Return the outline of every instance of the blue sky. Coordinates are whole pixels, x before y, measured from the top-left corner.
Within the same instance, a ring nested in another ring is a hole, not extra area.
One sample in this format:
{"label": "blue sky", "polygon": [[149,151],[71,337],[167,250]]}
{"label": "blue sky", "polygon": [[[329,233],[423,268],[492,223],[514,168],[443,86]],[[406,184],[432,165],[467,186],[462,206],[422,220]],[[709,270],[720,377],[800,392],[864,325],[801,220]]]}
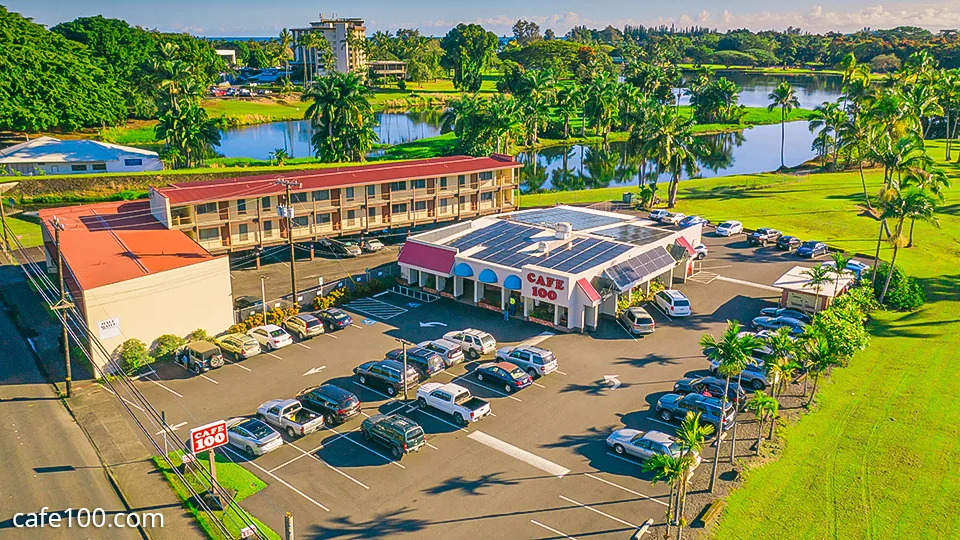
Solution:
{"label": "blue sky", "polygon": [[848,32],[866,27],[885,28],[901,25],[923,26],[931,29],[960,28],[960,3],[956,0],[927,0],[883,2],[876,0],[800,0],[765,3],[755,0],[728,0],[724,2],[700,0],[675,0],[668,2],[649,0],[546,0],[465,2],[454,0],[356,0],[347,4],[292,0],[277,2],[256,0],[5,0],[6,7],[49,26],[81,16],[101,15],[125,20],[132,24],[167,31],[181,31],[210,36],[270,36],[285,27],[304,26],[321,12],[339,15],[366,19],[369,32],[415,26],[427,35],[441,35],[459,22],[476,22],[501,35],[508,34],[514,21],[523,18],[537,22],[542,29],[553,28],[559,35],[578,23],[594,27],[634,25],[677,24],[681,26],[694,24],[717,28],[782,29],[790,25],[818,33],[833,30]]}

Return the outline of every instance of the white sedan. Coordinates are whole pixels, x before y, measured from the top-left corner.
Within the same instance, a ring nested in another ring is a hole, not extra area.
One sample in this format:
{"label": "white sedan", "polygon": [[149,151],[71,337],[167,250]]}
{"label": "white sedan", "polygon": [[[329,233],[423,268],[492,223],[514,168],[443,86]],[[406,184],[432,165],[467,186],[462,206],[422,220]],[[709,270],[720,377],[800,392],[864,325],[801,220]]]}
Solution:
{"label": "white sedan", "polygon": [[727,237],[743,233],[743,227],[741,222],[737,221],[726,221],[717,226],[715,231],[717,235]]}
{"label": "white sedan", "polygon": [[292,344],[293,340],[289,333],[277,325],[268,324],[251,329],[247,333],[259,342],[261,346],[268,350],[275,350]]}

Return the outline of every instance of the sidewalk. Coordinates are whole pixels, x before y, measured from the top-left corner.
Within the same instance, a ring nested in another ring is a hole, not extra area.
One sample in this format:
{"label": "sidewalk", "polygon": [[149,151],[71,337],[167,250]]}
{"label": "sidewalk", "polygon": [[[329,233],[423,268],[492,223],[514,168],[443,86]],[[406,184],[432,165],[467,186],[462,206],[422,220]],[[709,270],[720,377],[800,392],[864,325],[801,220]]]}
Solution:
{"label": "sidewalk", "polygon": [[[66,402],[69,412],[84,431],[106,471],[127,506],[133,511],[161,512],[164,516],[163,527],[145,530],[149,537],[155,540],[183,540],[198,539],[206,537],[151,461],[156,450],[147,446],[144,436],[115,395],[95,382],[85,361],[72,356],[73,397]],[[64,375],[63,356],[60,347],[61,326],[49,313],[40,295],[32,288],[19,268],[15,266],[0,266],[0,299],[10,311],[20,332],[34,350],[35,358],[22,358],[23,361],[36,361],[45,378],[53,382],[62,394],[64,388]]]}

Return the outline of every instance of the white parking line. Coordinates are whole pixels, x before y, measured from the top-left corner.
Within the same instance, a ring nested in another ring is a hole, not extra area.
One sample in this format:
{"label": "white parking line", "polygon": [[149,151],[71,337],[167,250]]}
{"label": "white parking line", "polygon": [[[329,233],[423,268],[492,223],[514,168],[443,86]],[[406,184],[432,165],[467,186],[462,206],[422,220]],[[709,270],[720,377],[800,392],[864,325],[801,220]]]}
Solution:
{"label": "white parking line", "polygon": [[290,442],[290,446],[304,454],[310,457],[357,484],[365,489],[369,489],[368,486],[337,468],[332,466],[314,453],[317,451],[315,449],[308,453],[299,447]]}
{"label": "white parking line", "polygon": [[723,276],[718,275],[715,279],[726,282],[743,285],[781,294],[782,290],[771,286],[738,279],[730,278]]}
{"label": "white parking line", "polygon": [[561,495],[559,497],[564,500],[571,503],[579,506],[586,509],[620,523],[634,529],[639,529],[639,526],[626,521],[596,509],[592,507]]}
{"label": "white parking line", "polygon": [[[246,461],[247,464],[251,465],[293,491],[318,507],[328,512],[330,511],[329,509],[279,477],[268,471],[253,461]],[[223,448],[239,458],[244,459],[246,458],[227,446]]]}
{"label": "white parking line", "polygon": [[350,326],[361,329],[363,329],[363,327],[352,322]]}
{"label": "white parking line", "polygon": [[307,349],[311,349],[312,348],[303,343],[299,342],[297,342],[296,345],[303,347]]}
{"label": "white parking line", "polygon": [[531,383],[535,386],[542,388],[546,388],[546,387],[538,383],[535,382]]}
{"label": "white parking line", "polygon": [[344,307],[351,310],[385,320],[393,318],[407,312],[406,309],[372,298],[361,298],[345,304]]}
{"label": "white parking line", "polygon": [[652,417],[648,417],[648,420],[664,425],[668,426],[672,428],[676,428],[678,427],[674,424],[669,423]]}
{"label": "white parking line", "polygon": [[268,352],[264,354],[266,354],[269,356],[270,356],[279,360],[282,360],[282,358],[275,354],[270,352]]}
{"label": "white parking line", "polygon": [[547,331],[545,331],[538,335],[528,339],[521,342],[520,345],[529,346],[535,346],[552,337],[557,334]]}
{"label": "white parking line", "polygon": [[[401,468],[405,469],[405,466],[396,461],[392,458],[385,455],[369,447],[351,439],[348,437],[343,437],[344,439],[373,453],[383,458],[388,462],[393,464]],[[341,433],[333,428],[328,428],[339,435]]]}
{"label": "white parking line", "polygon": [[159,382],[151,379],[144,379],[164,389],[180,398],[181,398],[185,397],[183,395],[171,389]]}
{"label": "white parking line", "polygon": [[200,376],[205,379],[215,384],[219,384],[217,381],[205,375],[201,374]]}
{"label": "white parking line", "polygon": [[559,370],[555,370],[554,372],[564,376],[567,376],[568,374]]}
{"label": "white parking line", "polygon": [[338,339],[338,337],[337,336],[332,334],[333,333],[327,333],[325,332],[324,334],[320,334],[322,335],[329,338]]}
{"label": "white parking line", "polygon": [[127,399],[122,396],[120,396],[115,392],[109,388],[98,382],[103,389],[113,394],[126,403],[131,406],[141,411],[141,412],[145,412],[145,410],[136,404]]}
{"label": "white parking line", "polygon": [[521,402],[522,400],[511,395],[498,390],[494,389],[487,385],[465,378],[471,373],[468,373],[463,375],[456,377],[450,382],[453,382],[459,380],[463,382],[468,383],[493,392],[500,395],[511,399],[515,401]]}
{"label": "white parking line", "polygon": [[224,359],[225,361],[249,372],[252,372],[252,370],[243,365],[225,358]]}
{"label": "white parking line", "polygon": [[658,304],[656,303],[651,304],[655,307],[658,312],[659,312],[670,321],[673,321],[672,317],[668,315],[666,311]]}
{"label": "white parking line", "polygon": [[513,457],[543,471],[560,478],[570,472],[570,470],[557,464],[517,447],[477,430],[468,435],[468,438]]}
{"label": "white parking line", "polygon": [[577,540],[576,538],[568,535],[562,532],[552,528],[537,521],[531,519],[530,522],[549,531],[564,538],[571,540]]}
{"label": "white parking line", "polygon": [[586,473],[585,476],[589,477],[632,494],[655,502],[664,506],[668,506],[668,504],[654,498],[641,493],[619,485],[601,478],[589,473]]}
{"label": "white parking line", "polygon": [[638,341],[637,339],[626,327],[619,319],[616,319],[617,324],[623,329],[628,336],[636,342]]}

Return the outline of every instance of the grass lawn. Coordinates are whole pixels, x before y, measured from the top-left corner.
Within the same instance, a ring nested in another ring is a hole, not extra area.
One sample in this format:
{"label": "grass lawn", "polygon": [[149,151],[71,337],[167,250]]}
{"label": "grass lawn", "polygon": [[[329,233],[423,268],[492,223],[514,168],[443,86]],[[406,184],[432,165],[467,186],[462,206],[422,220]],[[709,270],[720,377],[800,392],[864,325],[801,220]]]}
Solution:
{"label": "grass lawn", "polygon": [[289,120],[302,120],[309,103],[299,101],[299,94],[286,100],[278,100],[262,98],[250,99],[241,99],[237,98],[205,100],[202,104],[210,117],[224,116],[229,124],[240,125]]}
{"label": "grass lawn", "polygon": [[[241,466],[233,463],[222,454],[217,454],[217,479],[222,487],[237,490],[236,501],[239,502],[267,487],[264,482]],[[194,502],[188,489],[170,468],[166,461],[159,457],[154,457],[155,463],[178,496],[195,517],[202,528],[210,538],[221,539],[222,535],[207,515]],[[223,512],[216,512],[221,518],[233,538],[239,538],[242,520],[238,510],[229,508]],[[247,520],[255,523],[258,531],[269,538],[280,540],[279,535],[250,514],[243,511]],[[184,476],[199,494],[207,490],[207,484],[202,484],[190,474]],[[209,462],[205,452],[197,461],[200,466],[209,469]],[[173,451],[169,456],[175,465],[181,465],[180,455]]]}
{"label": "grass lawn", "polygon": [[16,236],[25,247],[29,247],[38,246],[42,244],[41,230],[38,219],[25,216],[6,216],[6,222],[8,229],[8,234]]}

